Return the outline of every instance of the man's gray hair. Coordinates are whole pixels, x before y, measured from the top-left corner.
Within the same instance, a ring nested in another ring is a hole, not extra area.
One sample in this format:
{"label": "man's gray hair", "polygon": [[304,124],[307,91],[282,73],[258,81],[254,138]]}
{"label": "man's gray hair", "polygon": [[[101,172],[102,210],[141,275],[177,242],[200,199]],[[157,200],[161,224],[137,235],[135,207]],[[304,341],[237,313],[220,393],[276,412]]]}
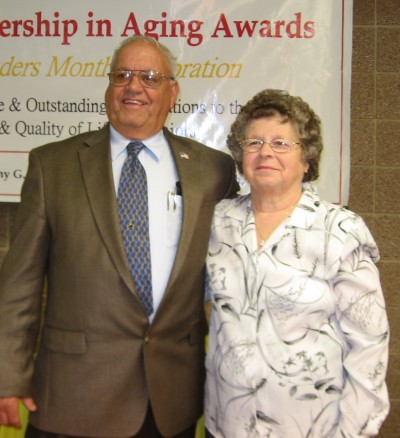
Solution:
{"label": "man's gray hair", "polygon": [[135,44],[139,43],[146,44],[155,48],[164,54],[168,63],[170,70],[170,74],[175,78],[176,73],[178,68],[175,55],[165,46],[153,38],[145,35],[134,35],[123,40],[120,44],[115,50],[111,62],[110,70],[113,70],[116,59],[120,51],[126,46]]}

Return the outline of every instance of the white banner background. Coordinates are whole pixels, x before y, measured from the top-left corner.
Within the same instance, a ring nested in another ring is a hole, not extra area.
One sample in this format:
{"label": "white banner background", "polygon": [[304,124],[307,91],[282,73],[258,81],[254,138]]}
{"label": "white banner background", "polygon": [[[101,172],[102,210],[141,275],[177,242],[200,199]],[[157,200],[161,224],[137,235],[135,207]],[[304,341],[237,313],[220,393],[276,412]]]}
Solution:
{"label": "white banner background", "polygon": [[215,148],[225,150],[226,136],[239,108],[258,92],[266,88],[284,89],[305,99],[322,118],[325,143],[318,189],[322,197],[334,203],[346,205],[349,191],[350,92],[351,62],[352,0],[191,0],[119,0],[115,3],[75,0],[56,2],[48,0],[3,0],[0,18],[0,74],[1,80],[0,111],[0,201],[17,202],[27,166],[28,151],[37,146],[101,127],[106,121],[102,99],[108,83],[109,63],[115,47],[128,35],[148,33],[170,48],[178,58],[181,93],[165,125],[176,133],[193,138]]}

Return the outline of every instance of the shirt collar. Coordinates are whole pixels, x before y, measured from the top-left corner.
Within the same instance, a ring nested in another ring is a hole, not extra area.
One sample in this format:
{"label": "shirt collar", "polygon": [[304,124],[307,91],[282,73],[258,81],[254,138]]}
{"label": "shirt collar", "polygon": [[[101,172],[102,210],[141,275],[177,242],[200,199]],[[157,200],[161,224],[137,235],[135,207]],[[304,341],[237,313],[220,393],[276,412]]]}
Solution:
{"label": "shirt collar", "polygon": [[[165,150],[165,148],[168,144],[165,138],[162,129],[158,133],[144,140],[141,140],[145,145],[151,156],[158,161],[160,160]],[[126,148],[129,143],[134,140],[127,138],[123,136],[110,125],[110,134],[111,152],[112,162],[122,153],[126,153]]]}
{"label": "shirt collar", "polygon": [[[303,185],[303,192],[298,204],[291,214],[290,221],[291,226],[302,228],[309,228],[313,223],[318,209],[322,203],[315,189],[308,182]],[[219,207],[219,216],[223,216],[230,217],[237,220],[242,221],[254,220],[253,216],[251,198],[251,194],[247,194],[236,198],[233,200],[222,200]],[[243,211],[246,211],[245,220],[243,216]]]}

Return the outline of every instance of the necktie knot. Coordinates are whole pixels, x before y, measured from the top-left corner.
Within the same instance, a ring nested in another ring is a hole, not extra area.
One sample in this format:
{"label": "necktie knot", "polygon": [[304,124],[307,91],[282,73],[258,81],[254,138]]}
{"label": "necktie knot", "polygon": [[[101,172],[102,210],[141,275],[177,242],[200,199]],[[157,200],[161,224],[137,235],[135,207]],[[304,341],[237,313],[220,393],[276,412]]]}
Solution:
{"label": "necktie knot", "polygon": [[138,141],[131,141],[127,146],[128,157],[129,156],[133,156],[131,157],[136,158],[140,152],[145,146],[142,142]]}

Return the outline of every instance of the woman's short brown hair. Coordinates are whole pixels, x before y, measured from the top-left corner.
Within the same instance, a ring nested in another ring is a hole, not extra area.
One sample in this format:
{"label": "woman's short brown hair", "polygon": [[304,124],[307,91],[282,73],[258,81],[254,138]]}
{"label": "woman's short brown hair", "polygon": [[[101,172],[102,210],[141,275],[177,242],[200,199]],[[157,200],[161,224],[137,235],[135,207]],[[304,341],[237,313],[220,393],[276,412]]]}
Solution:
{"label": "woman's short brown hair", "polygon": [[243,175],[243,168],[242,163],[243,151],[240,146],[240,141],[245,138],[247,128],[252,120],[277,116],[282,117],[283,121],[289,121],[295,129],[300,139],[304,160],[308,163],[309,167],[308,172],[304,174],[303,182],[313,181],[317,179],[319,175],[319,164],[323,145],[321,131],[321,123],[320,119],[303,99],[297,96],[292,96],[285,90],[267,89],[258,93],[248,102],[242,107],[237,117],[231,126],[230,132],[227,138],[227,144],[236,163],[239,172]]}

